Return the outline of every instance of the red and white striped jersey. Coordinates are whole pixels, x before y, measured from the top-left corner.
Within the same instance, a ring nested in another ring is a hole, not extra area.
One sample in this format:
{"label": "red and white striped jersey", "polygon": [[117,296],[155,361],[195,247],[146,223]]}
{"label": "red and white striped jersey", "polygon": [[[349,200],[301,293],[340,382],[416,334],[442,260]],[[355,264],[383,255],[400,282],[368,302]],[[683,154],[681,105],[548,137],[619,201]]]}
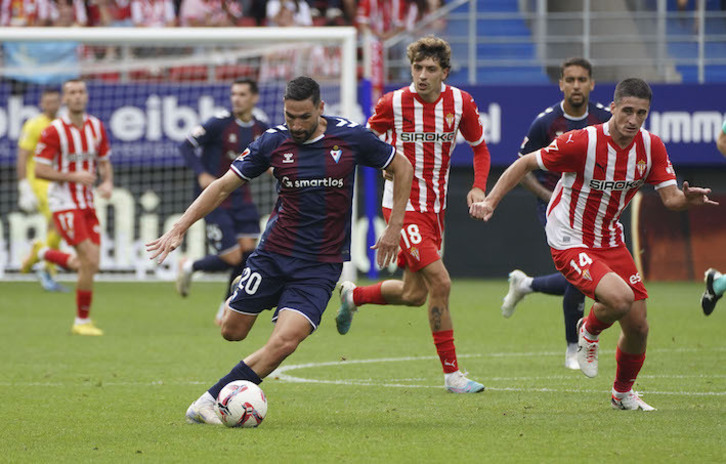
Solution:
{"label": "red and white striped jersey", "polygon": [[[484,131],[476,104],[469,94],[455,87],[442,84],[441,94],[435,102],[429,103],[418,96],[413,83],[411,85],[386,94],[378,101],[374,113],[368,121],[368,127],[380,134],[385,135],[385,140],[406,156],[413,166],[413,181],[407,211],[428,212],[437,213],[446,209],[446,200],[450,167],[450,158],[456,144],[457,135],[460,130],[464,138],[472,147],[484,144]],[[386,181],[383,199],[383,206],[389,208],[393,206],[393,189],[392,182]],[[488,171],[488,150],[486,172],[482,174],[485,180]]]}
{"label": "red and white striped jersey", "polygon": [[541,169],[562,173],[548,206],[546,231],[549,245],[558,250],[578,247],[595,248],[611,248],[624,244],[623,226],[619,221],[621,214],[635,194],[644,183],[652,184],[657,189],[676,184],[676,177],[663,143],[659,137],[641,129],[629,146],[624,149],[615,144],[609,133],[609,127],[607,123],[565,133],[535,154]]}
{"label": "red and white striped jersey", "polygon": [[[97,159],[108,157],[110,153],[110,148],[106,131],[102,122],[94,116],[84,115],[84,125],[80,128],[71,123],[67,116],[56,119],[43,131],[36,149],[35,158],[37,163],[45,164],[53,167],[57,171],[66,173],[84,170],[95,174],[97,170]],[[48,195],[49,207],[52,212],[63,211],[73,209],[85,209],[94,208],[92,188],[73,182],[52,182],[49,188]]]}

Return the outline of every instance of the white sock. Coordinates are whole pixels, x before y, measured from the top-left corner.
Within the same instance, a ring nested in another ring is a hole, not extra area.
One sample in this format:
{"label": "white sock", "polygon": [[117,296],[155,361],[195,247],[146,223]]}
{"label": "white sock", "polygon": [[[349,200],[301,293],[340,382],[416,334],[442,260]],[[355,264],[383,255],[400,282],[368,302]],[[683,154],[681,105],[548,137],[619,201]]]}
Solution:
{"label": "white sock", "polygon": [[45,255],[46,253],[50,248],[46,246],[44,246],[39,250],[37,254],[37,258],[42,261],[43,260],[45,259]]}
{"label": "white sock", "polygon": [[193,271],[193,264],[194,264],[192,260],[188,260],[183,264],[182,268],[185,273],[192,273]]}
{"label": "white sock", "polygon": [[90,318],[82,318],[76,317],[74,323],[75,325],[79,325],[84,324],[91,322]]}
{"label": "white sock", "polygon": [[533,277],[526,277],[521,281],[519,286],[519,290],[524,293],[530,293],[533,291],[531,285],[533,281]]}

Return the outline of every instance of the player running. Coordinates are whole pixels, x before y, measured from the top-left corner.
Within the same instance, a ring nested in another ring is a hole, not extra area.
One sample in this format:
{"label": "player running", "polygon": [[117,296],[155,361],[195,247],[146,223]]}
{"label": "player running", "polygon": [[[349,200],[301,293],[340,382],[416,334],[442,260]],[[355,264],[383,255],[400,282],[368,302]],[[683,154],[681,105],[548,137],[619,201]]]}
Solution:
{"label": "player running", "polygon": [[[610,111],[599,103],[589,102],[589,96],[595,85],[590,62],[582,58],[571,58],[561,64],[559,86],[564,95],[563,100],[540,113],[532,123],[519,151],[519,157],[547,146],[557,137],[568,131],[606,122],[611,118]],[[503,301],[501,308],[503,317],[511,317],[517,305],[528,293],[535,292],[563,296],[562,305],[564,316],[566,347],[565,367],[576,370],[580,368],[577,362],[577,322],[583,315],[585,296],[559,272],[543,276],[530,277],[517,268],[509,274],[509,290]],[[522,185],[537,197],[537,212],[540,223],[545,227],[547,220],[545,210],[561,174],[538,169],[523,178]]]}
{"label": "player running", "polygon": [[682,191],[678,189],[675,173],[661,139],[642,128],[649,111],[652,95],[650,87],[642,79],[628,78],[617,84],[611,105],[612,117],[607,123],[565,133],[557,138],[547,147],[521,157],[504,172],[485,200],[471,205],[469,214],[487,222],[504,195],[521,181],[526,174],[538,168],[563,173],[548,205],[546,233],[556,268],[577,288],[595,301],[589,315],[578,322],[578,360],[581,371],[589,378],[598,374],[599,334],[616,322],[620,323],[621,331],[616,351],[617,370],[611,396],[611,404],[615,409],[653,411],[652,407],[646,403],[631,389],[644,362],[648,332],[645,301],[648,295],[631,255],[625,246],[623,228],[619,221],[621,214],[640,187],[646,183],[654,185],[664,205],[671,210],[684,210],[692,206],[718,204],[707,197],[711,189],[691,187],[684,181]]}
{"label": "player running", "polygon": [[[401,250],[398,256],[398,266],[404,269],[403,280],[387,280],[371,286],[357,287],[351,282],[344,282],[340,289],[341,304],[336,319],[339,334],[348,333],[354,313],[364,304],[422,306],[428,300],[428,316],[435,346],[443,369],[445,389],[454,393],[475,393],[485,390],[481,383],[469,379],[459,370],[454,341],[452,320],[449,309],[450,277],[441,258],[451,153],[459,130],[472,147],[474,154],[474,184],[467,196],[468,204],[484,199],[490,159],[476,103],[468,93],[443,83],[450,71],[451,50],[447,41],[429,35],[409,45],[407,55],[411,65],[413,84],[382,96],[367,124],[374,132],[385,135],[386,139],[408,158],[414,168],[414,179],[408,203],[400,242]],[[392,203],[392,183],[387,179],[383,199],[383,216],[389,220]]]}
{"label": "player running", "polygon": [[[259,99],[258,85],[254,80],[243,78],[235,81],[230,88],[231,113],[227,111],[209,119],[205,124],[196,128],[179,147],[188,167],[194,171],[196,177],[195,190],[197,196],[215,180],[225,174],[236,157],[253,141],[268,129],[268,125],[256,117],[255,106]],[[217,251],[193,262],[184,258],[179,261],[176,286],[178,292],[184,297],[188,295],[193,273],[197,271],[214,272],[230,271],[229,283],[225,287],[225,294],[214,321],[220,325],[232,280],[243,270],[248,256],[254,250],[260,231],[258,209],[253,201],[249,185],[245,185],[231,193],[229,197],[205,218],[208,243]]]}
{"label": "player running", "polygon": [[[17,162],[17,172],[19,197],[18,204],[21,210],[27,213],[38,211],[47,219],[47,230],[45,244],[49,249],[60,250],[61,238],[53,223],[52,214],[48,206],[48,189],[50,184],[47,180],[36,178],[35,173],[35,160],[34,155],[41,133],[56,117],[61,105],[61,98],[59,90],[52,88],[47,88],[42,91],[40,102],[41,113],[24,123],[18,143]],[[54,280],[55,266],[51,263],[46,262],[42,269],[37,270],[36,274],[44,290],[54,292],[68,292],[67,288]],[[27,273],[31,271],[31,267],[21,267],[21,273]],[[39,242],[38,247],[42,247],[42,242]]]}
{"label": "player running", "polygon": [[357,164],[388,170],[395,176],[390,222],[376,244],[378,265],[386,266],[394,259],[412,178],[412,168],[406,158],[365,128],[344,118],[323,116],[324,104],[320,98],[320,88],[317,82],[307,77],[298,77],[288,83],[284,97],[284,113],[286,124],[269,129],[239,156],[225,175],[208,186],[167,233],[146,246],[152,257],[162,263],[167,255],[181,244],[184,235],[191,225],[211,212],[239,187],[271,168],[278,181],[279,197],[258,246],[250,257],[227,307],[221,328],[222,336],[229,341],[244,340],[261,312],[276,307],[273,317],[275,328],[264,346],[246,357],[190,406],[186,412],[187,422],[221,424],[213,409],[215,399],[226,384],[234,380],[248,380],[258,384],[278,366],[316,329],[342,271],[342,262],[350,260],[350,229],[355,170]]}
{"label": "player running", "polygon": [[85,82],[73,78],[63,84],[63,99],[68,111],[67,115],[53,121],[42,133],[36,151],[35,177],[52,181],[48,191],[49,203],[55,225],[64,240],[75,249],[76,256],[36,244],[22,267],[30,267],[39,260],[46,260],[78,273],[76,293],[76,318],[72,328],[72,334],[99,336],[104,332],[95,326],[89,316],[92,300],[94,275],[99,271],[100,253],[100,226],[95,212],[93,188],[100,172],[102,180],[96,191],[104,198],[110,198],[113,188],[113,172],[110,160],[110,148],[105,128],[101,121],[85,112],[88,101],[88,94]]}

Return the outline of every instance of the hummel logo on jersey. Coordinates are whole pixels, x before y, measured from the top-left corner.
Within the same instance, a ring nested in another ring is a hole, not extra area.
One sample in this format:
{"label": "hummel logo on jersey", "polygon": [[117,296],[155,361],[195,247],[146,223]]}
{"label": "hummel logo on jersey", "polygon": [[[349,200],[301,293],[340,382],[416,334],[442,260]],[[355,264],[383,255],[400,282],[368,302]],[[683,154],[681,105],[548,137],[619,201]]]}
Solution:
{"label": "hummel logo on jersey", "polygon": [[286,164],[293,163],[294,163],[293,154],[294,153],[285,153],[283,154],[284,160],[283,158],[282,163],[288,163]]}
{"label": "hummel logo on jersey", "polygon": [[643,185],[643,178],[633,181],[628,181],[624,180],[616,181],[607,180],[591,179],[589,183],[590,188],[596,190],[627,190],[635,188],[638,188]]}
{"label": "hummel logo on jersey", "polygon": [[455,140],[456,134],[455,132],[436,133],[437,132],[403,132],[399,134],[402,142],[451,142]]}
{"label": "hummel logo on jersey", "polygon": [[339,148],[336,144],[330,152],[331,155],[336,163],[338,163],[340,159],[342,154],[342,150],[340,149]]}

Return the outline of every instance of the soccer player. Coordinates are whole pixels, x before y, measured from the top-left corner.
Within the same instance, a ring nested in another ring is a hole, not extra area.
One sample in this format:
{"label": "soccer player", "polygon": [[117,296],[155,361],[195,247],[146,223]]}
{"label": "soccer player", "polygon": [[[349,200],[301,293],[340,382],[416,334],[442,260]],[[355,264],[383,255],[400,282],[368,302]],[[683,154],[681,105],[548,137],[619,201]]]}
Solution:
{"label": "soccer player", "polygon": [[[706,287],[701,299],[701,304],[703,312],[707,316],[711,314],[715,308],[716,303],[723,295],[726,291],[726,276],[715,269],[711,268],[705,272],[704,278]],[[726,157],[726,121],[724,119],[721,131],[717,139],[717,149]]]}
{"label": "soccer player", "polygon": [[[561,64],[559,86],[564,95],[563,100],[548,108],[538,115],[532,123],[519,151],[519,157],[547,146],[558,136],[568,131],[606,122],[610,119],[611,112],[601,104],[589,102],[589,96],[595,85],[592,75],[592,66],[588,60],[581,58],[570,58]],[[559,272],[544,276],[530,277],[518,269],[509,273],[509,290],[503,301],[501,309],[503,316],[508,318],[512,315],[517,305],[528,293],[535,292],[564,296],[562,303],[567,346],[565,360],[565,367],[576,370],[580,369],[577,360],[577,322],[583,315],[585,296],[580,292]],[[538,218],[542,225],[546,225],[546,209],[554,188],[560,177],[559,173],[542,170],[537,170],[523,177],[522,185],[536,196]]]}
{"label": "soccer player", "polygon": [[75,249],[76,256],[36,244],[23,266],[30,266],[39,260],[45,260],[77,272],[76,304],[77,308],[75,321],[72,327],[72,334],[95,336],[103,335],[103,331],[95,326],[89,316],[92,300],[94,275],[98,272],[100,257],[100,226],[95,212],[93,187],[96,183],[99,173],[102,180],[96,191],[104,198],[110,198],[113,188],[113,170],[109,160],[110,152],[109,142],[103,123],[97,118],[85,113],[89,97],[85,82],[76,78],[63,83],[63,100],[69,114],[55,120],[42,132],[35,154],[36,159],[35,176],[52,182],[48,190],[49,204],[55,225],[64,240]]}
{"label": "soccer player", "polygon": [[[52,88],[43,89],[40,101],[41,113],[25,122],[18,143],[17,162],[16,166],[17,172],[19,197],[18,204],[21,210],[28,213],[39,211],[47,220],[46,246],[51,249],[56,250],[60,249],[61,238],[53,223],[52,215],[48,206],[48,193],[49,181],[36,178],[34,154],[42,131],[55,119],[61,105],[61,98],[59,90]],[[67,288],[54,280],[52,274],[55,270],[54,264],[46,262],[45,266],[36,273],[44,290],[54,292],[68,292]],[[30,267],[21,267],[21,272],[26,273],[31,271]]]}
{"label": "soccer player", "polygon": [[378,265],[385,266],[394,260],[412,177],[412,168],[406,158],[362,126],[340,117],[323,116],[324,104],[320,98],[320,86],[309,77],[298,77],[288,82],[284,97],[284,113],[286,124],[271,128],[249,146],[234,162],[226,174],[208,186],[167,233],[146,246],[152,257],[162,263],[167,255],[181,244],[184,234],[192,224],[211,212],[236,189],[271,168],[278,181],[278,200],[257,248],[250,257],[232,296],[229,300],[221,328],[222,337],[233,342],[245,339],[260,313],[266,309],[277,308],[272,317],[275,326],[266,344],[246,357],[190,406],[186,412],[187,422],[221,424],[212,407],[222,387],[234,380],[247,380],[259,384],[316,329],[342,271],[342,263],[350,259],[350,229],[355,167],[360,164],[388,170],[394,175],[393,202],[390,222],[376,244]]}
{"label": "soccer player", "polygon": [[[209,119],[205,124],[196,128],[179,147],[188,167],[194,171],[197,182],[195,186],[197,196],[215,180],[226,173],[234,159],[253,141],[268,129],[268,125],[256,118],[254,113],[259,97],[258,85],[254,80],[243,78],[235,81],[230,88],[231,113],[225,112]],[[179,261],[176,285],[177,290],[184,298],[188,295],[193,271],[217,272],[231,270],[229,284],[225,286],[226,292],[215,318],[216,323],[220,325],[232,280],[243,271],[247,257],[254,249],[260,232],[259,215],[252,198],[249,186],[245,185],[231,193],[230,197],[206,217],[207,240],[216,252],[195,261],[183,259]]]}
{"label": "soccer player", "polygon": [[[449,309],[450,277],[441,257],[450,161],[459,130],[474,150],[474,184],[467,196],[468,204],[484,199],[490,160],[476,103],[468,93],[443,83],[450,71],[451,48],[447,42],[434,36],[427,36],[409,45],[407,51],[413,82],[410,86],[386,94],[378,102],[368,124],[374,132],[385,135],[387,140],[408,158],[414,168],[414,179],[408,203],[400,242],[401,250],[398,257],[398,266],[404,268],[402,280],[388,280],[366,287],[357,287],[351,282],[344,282],[340,289],[341,304],[336,317],[337,329],[342,335],[348,332],[355,312],[364,304],[422,306],[428,300],[428,315],[434,343],[443,369],[445,389],[455,393],[473,393],[483,391],[483,385],[468,378],[459,370],[453,336],[453,324]],[[387,180],[383,198],[383,215],[388,220],[392,203],[392,184]]]}
{"label": "soccer player", "polygon": [[522,180],[525,174],[539,168],[562,173],[548,207],[546,232],[555,266],[577,288],[595,301],[589,315],[578,322],[578,360],[580,368],[587,377],[595,377],[598,371],[599,334],[616,322],[620,323],[621,331],[615,355],[617,368],[610,402],[615,409],[653,411],[653,407],[645,403],[632,388],[644,361],[648,331],[645,301],[648,295],[631,255],[625,246],[622,226],[619,221],[621,214],[640,187],[646,183],[654,185],[664,205],[671,210],[684,210],[692,206],[718,204],[707,197],[711,189],[692,187],[684,181],[682,191],[678,189],[675,173],[661,139],[642,128],[650,108],[652,93],[647,83],[638,78],[628,78],[617,84],[611,105],[612,117],[607,123],[568,132],[556,138],[549,146],[521,157],[504,172],[485,200],[471,205],[470,215],[488,221],[504,195]]}

